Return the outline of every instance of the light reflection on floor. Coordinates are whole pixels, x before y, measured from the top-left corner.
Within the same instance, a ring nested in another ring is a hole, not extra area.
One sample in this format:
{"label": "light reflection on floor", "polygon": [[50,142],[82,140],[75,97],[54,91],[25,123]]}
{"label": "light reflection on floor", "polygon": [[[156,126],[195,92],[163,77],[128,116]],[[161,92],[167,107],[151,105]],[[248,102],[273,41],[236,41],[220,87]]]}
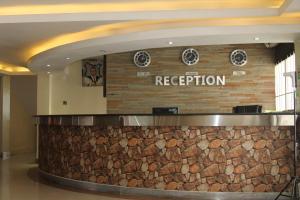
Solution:
{"label": "light reflection on floor", "polygon": [[0,161],[0,200],[105,200],[111,200],[132,199],[130,198],[121,198],[117,196],[97,194],[73,191],[72,190],[55,187],[51,185],[40,182],[37,172],[37,165],[34,161],[34,156],[30,155],[24,155],[20,156],[15,156],[8,160]]}

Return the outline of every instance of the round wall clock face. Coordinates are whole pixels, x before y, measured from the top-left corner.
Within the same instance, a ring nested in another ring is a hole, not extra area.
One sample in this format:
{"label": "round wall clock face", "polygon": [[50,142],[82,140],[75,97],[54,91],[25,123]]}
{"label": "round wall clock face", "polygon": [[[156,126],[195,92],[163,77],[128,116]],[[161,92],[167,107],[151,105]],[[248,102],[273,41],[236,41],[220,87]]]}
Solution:
{"label": "round wall clock face", "polygon": [[247,62],[247,55],[245,51],[243,50],[238,49],[236,50],[235,50],[231,53],[230,58],[232,64],[236,66],[244,66]]}
{"label": "round wall clock face", "polygon": [[139,51],[135,53],[134,58],[134,62],[136,66],[141,67],[147,67],[149,66],[151,62],[151,58],[149,53],[146,51]]}
{"label": "round wall clock face", "polygon": [[185,62],[185,64],[190,66],[191,65],[197,64],[199,60],[199,55],[198,51],[192,48],[191,48],[184,50],[182,54],[182,60],[184,64]]}

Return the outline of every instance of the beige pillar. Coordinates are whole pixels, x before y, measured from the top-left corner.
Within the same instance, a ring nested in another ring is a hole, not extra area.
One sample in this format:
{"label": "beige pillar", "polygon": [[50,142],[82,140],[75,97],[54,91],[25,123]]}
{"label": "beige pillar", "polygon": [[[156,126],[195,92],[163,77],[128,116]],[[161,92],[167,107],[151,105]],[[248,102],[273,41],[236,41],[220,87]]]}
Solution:
{"label": "beige pillar", "polygon": [[8,159],[10,156],[10,106],[10,77],[8,76],[4,76],[0,77],[0,149],[1,155],[3,159]]}
{"label": "beige pillar", "polygon": [[47,115],[51,114],[51,75],[49,75],[46,73],[39,73],[37,77],[37,115]]}

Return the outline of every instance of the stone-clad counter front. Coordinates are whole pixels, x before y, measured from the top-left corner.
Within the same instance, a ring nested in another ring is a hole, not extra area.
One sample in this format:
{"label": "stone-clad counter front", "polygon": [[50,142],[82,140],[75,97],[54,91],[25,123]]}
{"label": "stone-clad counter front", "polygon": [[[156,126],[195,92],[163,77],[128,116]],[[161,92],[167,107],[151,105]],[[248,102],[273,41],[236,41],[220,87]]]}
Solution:
{"label": "stone-clad counter front", "polygon": [[39,167],[41,171],[61,177],[95,183],[140,188],[151,188],[164,190],[225,192],[279,192],[290,179],[293,172],[293,134],[290,126],[86,126],[64,125],[53,125],[39,124]]}

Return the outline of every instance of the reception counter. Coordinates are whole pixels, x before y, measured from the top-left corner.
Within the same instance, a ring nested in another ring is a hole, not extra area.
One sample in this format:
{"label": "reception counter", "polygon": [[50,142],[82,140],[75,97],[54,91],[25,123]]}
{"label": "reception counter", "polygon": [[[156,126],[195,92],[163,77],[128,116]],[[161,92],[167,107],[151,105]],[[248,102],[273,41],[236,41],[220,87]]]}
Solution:
{"label": "reception counter", "polygon": [[199,195],[203,197],[222,193],[221,198],[233,195],[244,195],[248,192],[258,192],[266,198],[273,198],[274,192],[279,192],[291,178],[293,170],[293,134],[294,116],[289,114],[254,114],[249,115],[227,114],[191,114],[187,115],[83,115],[37,116],[37,120],[39,136],[39,167],[41,175],[57,183],[78,188],[126,194],[142,194],[166,196]]}

